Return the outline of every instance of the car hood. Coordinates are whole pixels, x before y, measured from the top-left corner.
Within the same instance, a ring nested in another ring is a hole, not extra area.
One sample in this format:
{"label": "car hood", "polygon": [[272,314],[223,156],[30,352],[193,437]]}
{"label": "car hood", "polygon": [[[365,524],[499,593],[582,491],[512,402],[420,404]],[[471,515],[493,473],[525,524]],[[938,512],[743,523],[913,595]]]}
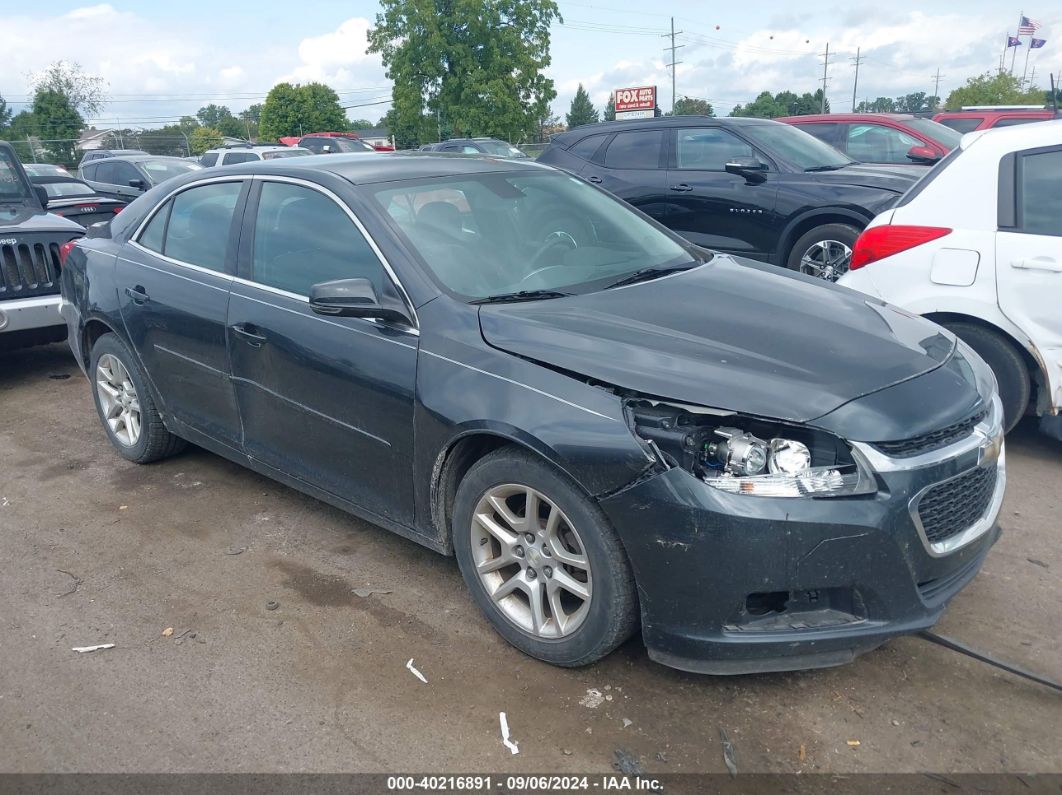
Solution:
{"label": "car hood", "polygon": [[910,165],[876,165],[859,163],[842,168],[835,171],[812,172],[816,180],[826,184],[849,185],[887,190],[900,194],[910,188],[918,178],[925,174],[925,167]]}
{"label": "car hood", "polygon": [[649,396],[802,423],[818,418],[849,402],[934,370],[951,355],[955,340],[934,324],[853,291],[749,261],[718,254],[710,263],[686,272],[627,287],[552,300],[480,306],[480,326],[485,341],[492,346],[548,366]]}

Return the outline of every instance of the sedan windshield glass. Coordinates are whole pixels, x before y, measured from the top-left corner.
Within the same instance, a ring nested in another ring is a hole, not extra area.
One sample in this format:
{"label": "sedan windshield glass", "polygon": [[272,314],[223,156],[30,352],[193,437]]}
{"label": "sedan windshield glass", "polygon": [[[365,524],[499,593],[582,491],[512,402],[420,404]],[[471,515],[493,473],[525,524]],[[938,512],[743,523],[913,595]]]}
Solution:
{"label": "sedan windshield glass", "polygon": [[915,118],[904,123],[916,131],[952,149],[959,145],[962,137],[962,133],[930,119]]}
{"label": "sedan windshield glass", "polygon": [[157,184],[174,177],[182,175],[191,171],[199,170],[203,167],[195,162],[176,160],[146,160],[139,163],[140,167],[148,173],[153,184]]}
{"label": "sedan windshield glass", "polygon": [[836,168],[841,168],[854,162],[851,158],[806,132],[794,126],[780,123],[772,124],[765,123],[740,127],[740,132],[759,147],[791,163],[798,168],[804,170],[826,170]]}
{"label": "sedan windshield glass", "polygon": [[17,165],[7,150],[0,150],[0,201],[21,201],[30,197],[28,187],[17,169]]}
{"label": "sedan windshield glass", "polygon": [[684,245],[620,203],[579,180],[556,173],[519,171],[471,175],[448,179],[426,179],[378,186],[372,194],[445,288],[473,300],[508,294],[553,291],[568,293],[587,292],[603,288],[636,271],[679,267],[708,259],[708,255]]}

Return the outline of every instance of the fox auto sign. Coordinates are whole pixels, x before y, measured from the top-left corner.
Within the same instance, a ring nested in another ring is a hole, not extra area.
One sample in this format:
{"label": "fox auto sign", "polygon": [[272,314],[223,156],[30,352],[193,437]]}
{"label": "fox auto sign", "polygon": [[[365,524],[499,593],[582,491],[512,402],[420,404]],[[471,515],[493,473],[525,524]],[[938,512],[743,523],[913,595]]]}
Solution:
{"label": "fox auto sign", "polygon": [[630,118],[652,118],[656,107],[656,86],[645,86],[643,87],[620,88],[615,91],[615,109],[617,119]]}

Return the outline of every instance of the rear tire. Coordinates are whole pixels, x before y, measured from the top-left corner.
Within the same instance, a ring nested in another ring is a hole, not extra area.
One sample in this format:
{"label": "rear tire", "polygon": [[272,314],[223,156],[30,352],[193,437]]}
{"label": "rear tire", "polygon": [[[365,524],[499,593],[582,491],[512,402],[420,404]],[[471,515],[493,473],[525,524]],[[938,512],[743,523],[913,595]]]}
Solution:
{"label": "rear tire", "polygon": [[846,224],[835,223],[819,226],[802,235],[794,244],[787,257],[787,268],[831,282],[836,282],[838,278],[848,272],[853,246],[860,233],[859,228]]}
{"label": "rear tire", "polygon": [[167,431],[139,364],[127,346],[113,333],[107,333],[98,338],[91,349],[89,375],[95,405],[102,424],[110,440],[121,456],[138,464],[145,464],[172,456],[184,449],[187,442]]}
{"label": "rear tire", "polygon": [[[638,611],[634,578],[624,549],[602,510],[569,479],[534,454],[515,447],[504,447],[476,462],[462,479],[455,497],[452,531],[455,554],[463,576],[475,602],[502,637],[528,655],[559,666],[578,667],[599,660],[632,635],[637,625]],[[530,499],[536,507],[533,520],[528,523],[526,507]]]}
{"label": "rear tire", "polygon": [[998,333],[975,324],[958,322],[942,324],[970,346],[989,366],[996,378],[1004,414],[1004,431],[1009,432],[1024,415],[1031,397],[1031,383],[1028,369],[1022,356],[1010,341]]}

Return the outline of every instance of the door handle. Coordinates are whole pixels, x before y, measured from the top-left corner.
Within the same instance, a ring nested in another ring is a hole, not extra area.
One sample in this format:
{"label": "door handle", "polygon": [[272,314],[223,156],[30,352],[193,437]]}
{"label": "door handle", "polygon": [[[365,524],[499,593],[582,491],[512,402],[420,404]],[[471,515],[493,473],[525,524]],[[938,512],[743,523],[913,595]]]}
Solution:
{"label": "door handle", "polygon": [[670,190],[678,192],[689,192],[693,190],[692,186],[688,184],[684,183],[679,184],[670,186]]}
{"label": "door handle", "polygon": [[231,327],[233,332],[253,347],[259,347],[268,340],[265,335],[260,334],[258,328],[252,324],[238,324]]}
{"label": "door handle", "polygon": [[136,305],[141,305],[148,301],[149,297],[145,289],[139,285],[132,287],[126,287],[124,292]]}
{"label": "door handle", "polygon": [[1011,267],[1018,269],[1036,270],[1059,273],[1062,273],[1062,264],[1053,258],[1040,256],[1042,257],[1026,258],[1011,261]]}
{"label": "door handle", "polygon": [[603,180],[599,177],[594,175],[586,177],[588,181],[594,184],[600,184]]}

